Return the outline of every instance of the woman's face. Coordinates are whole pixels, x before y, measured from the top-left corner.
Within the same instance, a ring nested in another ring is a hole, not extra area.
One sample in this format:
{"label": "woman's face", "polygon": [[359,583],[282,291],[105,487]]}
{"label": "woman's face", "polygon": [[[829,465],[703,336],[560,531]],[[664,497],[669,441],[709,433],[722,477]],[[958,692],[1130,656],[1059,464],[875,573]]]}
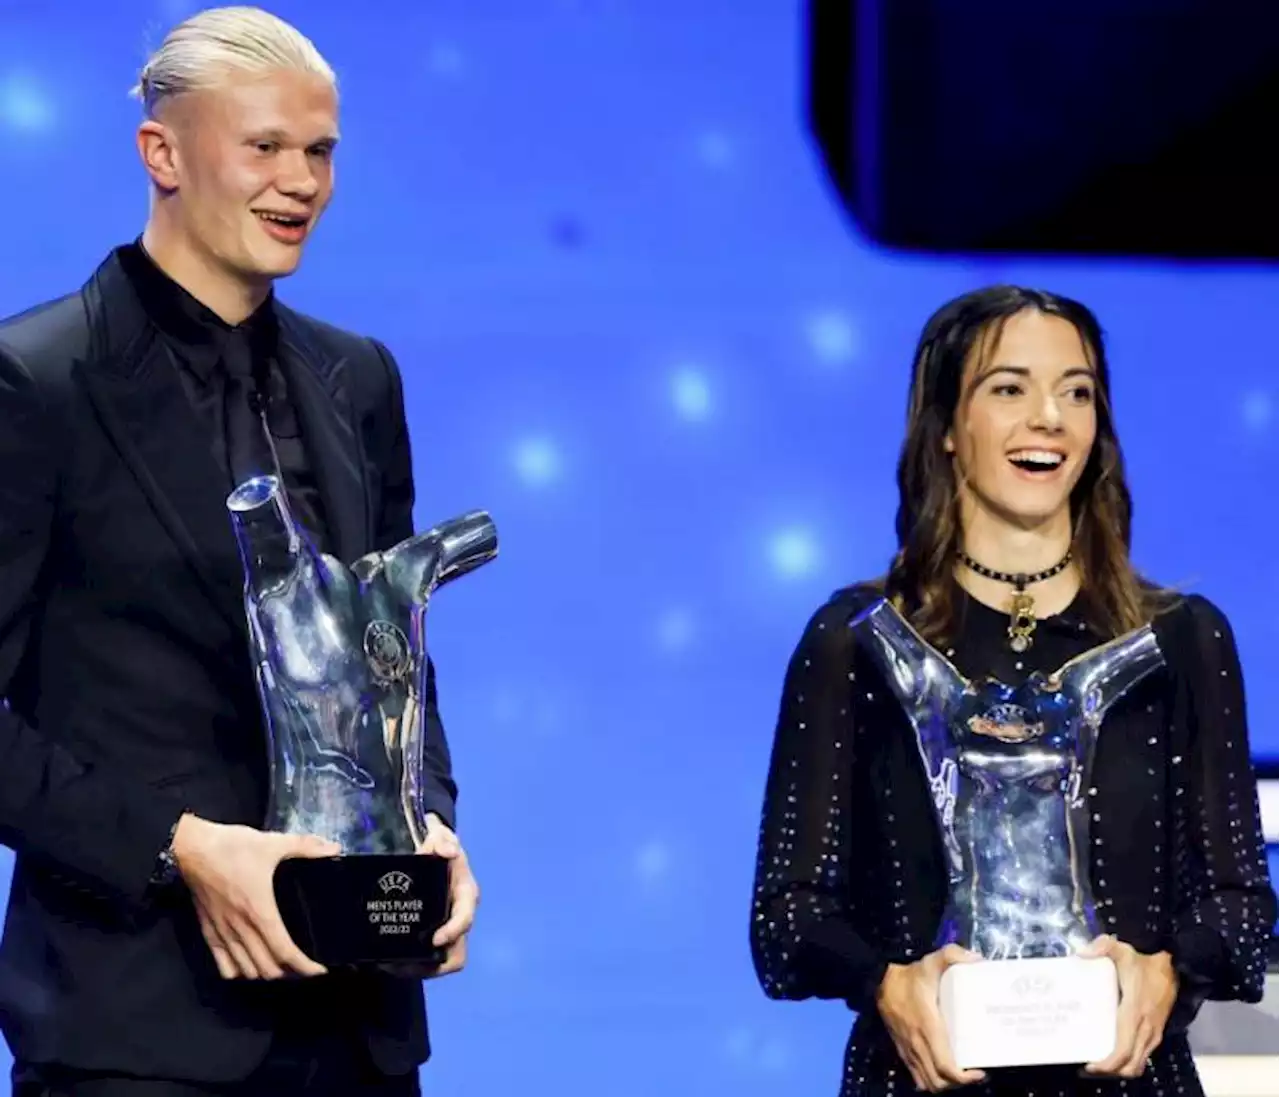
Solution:
{"label": "woman's face", "polygon": [[965,365],[956,417],[943,445],[954,458],[962,500],[1020,528],[1035,528],[1069,515],[1069,498],[1083,471],[1095,441],[1097,381],[1092,361],[1076,328],[1068,320],[1027,309],[1007,319],[998,337],[979,340]]}

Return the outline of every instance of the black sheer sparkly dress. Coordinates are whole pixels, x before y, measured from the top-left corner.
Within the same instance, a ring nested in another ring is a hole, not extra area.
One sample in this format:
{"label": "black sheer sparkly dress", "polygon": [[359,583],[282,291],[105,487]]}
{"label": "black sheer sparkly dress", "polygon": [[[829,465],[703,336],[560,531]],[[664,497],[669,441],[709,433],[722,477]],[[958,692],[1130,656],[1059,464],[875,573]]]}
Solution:
{"label": "black sheer sparkly dress", "polygon": [[[914,1093],[915,1088],[875,1010],[874,996],[888,962],[913,962],[930,952],[945,906],[946,876],[930,795],[913,732],[898,702],[846,626],[880,595],[869,585],[840,590],[811,618],[787,670],[767,785],[755,881],[750,944],[761,985],[772,999],[841,999],[858,1014],[846,1053],[841,1097]],[[1092,785],[1091,874],[1102,928],[1143,952],[1171,951],[1180,977],[1180,994],[1162,1041],[1138,1080],[1083,1078],[1077,1066],[991,1071],[987,1081],[962,1092],[1039,1097],[1062,1094],[1201,1095],[1185,1031],[1204,999],[1260,1000],[1277,909],[1268,874],[1248,742],[1242,678],[1234,641],[1226,618],[1204,597],[1187,596],[1153,625],[1167,665],[1141,682],[1111,709],[1100,730]],[[1031,649],[1019,655],[1009,649],[1006,616],[956,590],[960,617],[950,661],[969,679],[989,675],[1014,686],[1036,670],[1046,674],[1108,638],[1090,632],[1076,606],[1038,623]]]}

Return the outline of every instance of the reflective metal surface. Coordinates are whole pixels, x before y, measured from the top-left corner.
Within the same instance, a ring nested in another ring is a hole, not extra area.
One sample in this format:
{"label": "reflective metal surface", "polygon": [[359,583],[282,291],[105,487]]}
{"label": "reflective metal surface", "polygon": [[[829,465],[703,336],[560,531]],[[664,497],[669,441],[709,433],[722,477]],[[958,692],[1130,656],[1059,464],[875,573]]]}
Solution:
{"label": "reflective metal surface", "polygon": [[927,774],[948,863],[950,895],[936,946],[956,942],[990,959],[1066,956],[1076,953],[1099,933],[1089,875],[1090,777],[1099,728],[1109,708],[1130,688],[1164,663],[1163,656],[1149,625],[1074,658],[1050,676],[1035,673],[1017,687],[988,678],[972,683],[909,625],[889,601],[879,600],[850,623],[859,641],[873,655],[910,719]]}
{"label": "reflective metal surface", "polygon": [[497,529],[484,511],[461,516],[385,551],[364,556],[349,567],[315,550],[293,518],[275,476],[246,481],[227,499],[246,577],[245,602],[253,659],[269,737],[271,787],[266,830],[298,834],[315,834],[339,843],[344,853],[413,853],[426,835],[423,790],[423,700],[426,688],[425,614],[434,590],[495,558]]}

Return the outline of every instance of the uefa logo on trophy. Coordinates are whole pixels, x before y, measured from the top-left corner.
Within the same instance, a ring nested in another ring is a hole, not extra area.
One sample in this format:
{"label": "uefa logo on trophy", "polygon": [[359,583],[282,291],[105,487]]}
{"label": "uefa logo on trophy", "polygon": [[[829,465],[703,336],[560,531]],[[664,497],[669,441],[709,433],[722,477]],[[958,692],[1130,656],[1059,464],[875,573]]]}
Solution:
{"label": "uefa logo on trophy", "polygon": [[264,475],[241,484],[227,500],[245,574],[244,599],[253,664],[269,740],[270,792],[264,830],[330,839],[342,848],[336,858],[284,860],[276,871],[275,893],[287,929],[303,951],[325,966],[433,963],[438,954],[430,939],[448,916],[448,862],[417,851],[426,836],[423,753],[428,685],[425,615],[435,590],[492,560],[498,551],[496,527],[487,512],[468,513],[347,566],[315,549],[293,518],[277,477]]}

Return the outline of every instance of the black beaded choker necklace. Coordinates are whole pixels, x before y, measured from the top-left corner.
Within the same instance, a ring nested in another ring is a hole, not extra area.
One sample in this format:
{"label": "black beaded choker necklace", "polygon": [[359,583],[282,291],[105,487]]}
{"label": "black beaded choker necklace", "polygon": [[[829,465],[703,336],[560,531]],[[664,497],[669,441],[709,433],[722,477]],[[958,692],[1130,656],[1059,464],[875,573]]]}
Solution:
{"label": "black beaded choker necklace", "polygon": [[1070,549],[1061,560],[1049,568],[1035,573],[1007,573],[988,568],[979,563],[962,550],[959,554],[959,559],[966,567],[978,574],[995,581],[1009,584],[1014,587],[1010,612],[1010,623],[1008,629],[1011,650],[1018,653],[1024,652],[1032,645],[1032,636],[1037,623],[1034,611],[1034,598],[1025,591],[1027,587],[1058,575],[1068,566],[1072,558]]}

